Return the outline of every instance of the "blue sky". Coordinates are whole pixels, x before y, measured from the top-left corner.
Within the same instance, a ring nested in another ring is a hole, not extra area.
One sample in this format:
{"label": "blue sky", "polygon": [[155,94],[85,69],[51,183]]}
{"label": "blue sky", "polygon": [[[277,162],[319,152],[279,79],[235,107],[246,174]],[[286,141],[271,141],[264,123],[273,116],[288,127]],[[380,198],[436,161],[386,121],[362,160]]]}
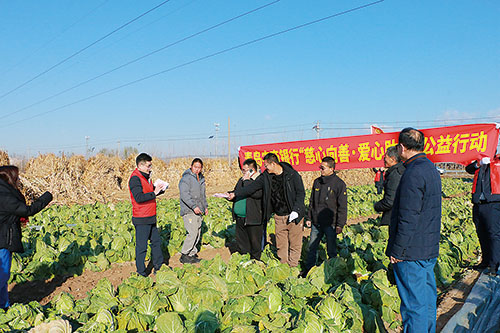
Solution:
{"label": "blue sky", "polygon": [[227,151],[228,118],[230,118],[231,149],[233,153],[241,145],[316,138],[312,127],[319,120],[322,137],[369,134],[369,124],[376,124],[391,132],[409,125],[422,128],[456,124],[500,121],[500,3],[496,1],[386,1],[197,62],[82,102],[75,102],[122,85],[255,39],[365,4],[371,1],[281,0],[260,10],[178,44],[45,102],[40,101],[180,39],[273,1],[171,0],[36,79],[11,93],[7,93],[164,1],[99,0],[75,1],[4,1],[0,2],[0,97],[0,125],[0,148],[14,154],[61,153],[85,153],[86,141],[94,151],[129,146],[165,157],[183,155],[208,155],[215,154],[214,123],[219,123],[217,149],[219,154]]}

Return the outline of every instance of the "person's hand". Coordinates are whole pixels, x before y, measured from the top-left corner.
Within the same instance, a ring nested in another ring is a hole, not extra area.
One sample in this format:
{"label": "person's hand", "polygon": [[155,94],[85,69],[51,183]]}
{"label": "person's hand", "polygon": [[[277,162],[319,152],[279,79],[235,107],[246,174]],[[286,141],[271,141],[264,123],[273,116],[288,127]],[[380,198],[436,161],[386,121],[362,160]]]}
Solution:
{"label": "person's hand", "polygon": [[312,224],[312,222],[308,220],[307,219],[305,223],[308,228],[310,228]]}
{"label": "person's hand", "polygon": [[338,234],[342,233],[343,228],[339,226],[337,226],[336,229],[336,234]]}
{"label": "person's hand", "polygon": [[233,200],[235,197],[235,195],[232,191],[231,193],[227,193],[228,196],[227,197],[228,200]]}
{"label": "person's hand", "polygon": [[293,211],[292,211],[289,216],[289,220],[288,221],[290,222],[294,220],[299,216],[297,212]]}
{"label": "person's hand", "polygon": [[199,207],[195,207],[194,210],[193,210],[196,215],[201,215],[202,213],[202,212]]}
{"label": "person's hand", "polygon": [[160,186],[156,186],[154,190],[155,195],[157,195],[162,191],[162,187]]}
{"label": "person's hand", "polygon": [[208,208],[206,208],[205,211],[205,215],[208,215]]}
{"label": "person's hand", "polygon": [[491,160],[490,161],[490,157],[483,157],[480,161],[480,166],[490,164]]}
{"label": "person's hand", "polygon": [[403,260],[395,258],[396,257],[390,256],[390,260],[391,264],[395,264],[403,261]]}

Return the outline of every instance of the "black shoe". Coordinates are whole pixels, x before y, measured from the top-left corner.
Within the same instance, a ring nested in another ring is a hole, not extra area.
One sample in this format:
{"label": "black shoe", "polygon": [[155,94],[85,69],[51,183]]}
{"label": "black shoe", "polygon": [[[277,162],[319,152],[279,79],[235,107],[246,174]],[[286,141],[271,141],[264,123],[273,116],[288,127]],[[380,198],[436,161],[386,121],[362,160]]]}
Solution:
{"label": "black shoe", "polygon": [[180,262],[184,264],[188,263],[192,264],[199,263],[201,261],[200,259],[195,257],[196,256],[189,256],[185,254],[182,254],[180,258]]}
{"label": "black shoe", "polygon": [[491,275],[498,275],[498,265],[492,265],[490,266],[489,266],[488,270],[488,274]]}
{"label": "black shoe", "polygon": [[471,267],[472,269],[479,270],[484,269],[488,267],[488,263],[487,265],[485,262],[481,262],[481,263],[474,265]]}

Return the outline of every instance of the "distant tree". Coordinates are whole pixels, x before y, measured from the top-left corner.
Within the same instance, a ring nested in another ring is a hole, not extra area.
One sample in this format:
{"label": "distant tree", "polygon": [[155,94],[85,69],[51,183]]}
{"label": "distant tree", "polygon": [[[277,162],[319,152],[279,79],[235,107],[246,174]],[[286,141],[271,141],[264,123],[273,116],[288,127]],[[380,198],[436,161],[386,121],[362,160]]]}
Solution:
{"label": "distant tree", "polygon": [[117,154],[116,150],[112,149],[104,148],[100,150],[99,149],[98,154],[101,154],[107,156],[113,156]]}
{"label": "distant tree", "polygon": [[129,146],[123,148],[123,158],[127,158],[131,155],[137,155],[139,152],[137,148]]}

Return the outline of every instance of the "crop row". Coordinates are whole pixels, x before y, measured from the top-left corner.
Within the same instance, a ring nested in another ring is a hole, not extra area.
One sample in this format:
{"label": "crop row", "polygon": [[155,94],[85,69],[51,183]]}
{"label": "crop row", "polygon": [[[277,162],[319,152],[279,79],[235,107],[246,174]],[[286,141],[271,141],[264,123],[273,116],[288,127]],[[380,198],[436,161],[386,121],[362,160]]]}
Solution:
{"label": "crop row", "polygon": [[[396,315],[399,311],[399,300],[388,260],[384,253],[388,235],[387,227],[379,227],[375,218],[359,224],[348,226],[338,241],[338,257],[325,261],[311,270],[306,278],[297,278],[299,270],[280,263],[276,257],[274,249],[268,246],[262,256],[262,262],[250,260],[248,256],[233,254],[228,264],[224,263],[220,257],[203,261],[199,266],[187,265],[173,270],[165,266],[157,274],[155,279],[132,275],[115,290],[105,278],[84,299],[75,300],[68,294],[62,294],[44,307],[35,302],[14,305],[5,313],[0,313],[0,329],[7,331],[14,329],[27,329],[39,323],[58,318],[64,318],[70,321],[74,329],[83,332],[97,332],[115,330],[156,330],[164,332],[256,332],[275,332],[292,330],[296,332],[327,331],[336,332],[383,331],[383,325],[396,329],[401,324]],[[43,277],[47,274],[80,273],[84,269],[104,270],[112,261],[130,261],[133,257],[133,231],[130,227],[129,205],[122,203],[115,206],[97,204],[92,206],[52,207],[31,222],[41,226],[40,230],[32,229],[26,236],[27,251],[21,256],[15,255],[14,280],[20,281]],[[439,287],[446,287],[459,277],[464,268],[477,259],[478,244],[471,218],[471,206],[467,196],[443,200],[443,222],[440,254],[435,271]],[[234,236],[227,203],[220,200],[210,200],[211,211],[205,222],[205,243],[219,248]],[[184,236],[184,229],[171,221],[178,221],[178,203],[174,200],[166,200],[159,205],[160,224],[164,251],[177,251]],[[320,248],[320,261],[324,260],[325,250]],[[455,180],[457,189],[462,185],[460,180]]]}

